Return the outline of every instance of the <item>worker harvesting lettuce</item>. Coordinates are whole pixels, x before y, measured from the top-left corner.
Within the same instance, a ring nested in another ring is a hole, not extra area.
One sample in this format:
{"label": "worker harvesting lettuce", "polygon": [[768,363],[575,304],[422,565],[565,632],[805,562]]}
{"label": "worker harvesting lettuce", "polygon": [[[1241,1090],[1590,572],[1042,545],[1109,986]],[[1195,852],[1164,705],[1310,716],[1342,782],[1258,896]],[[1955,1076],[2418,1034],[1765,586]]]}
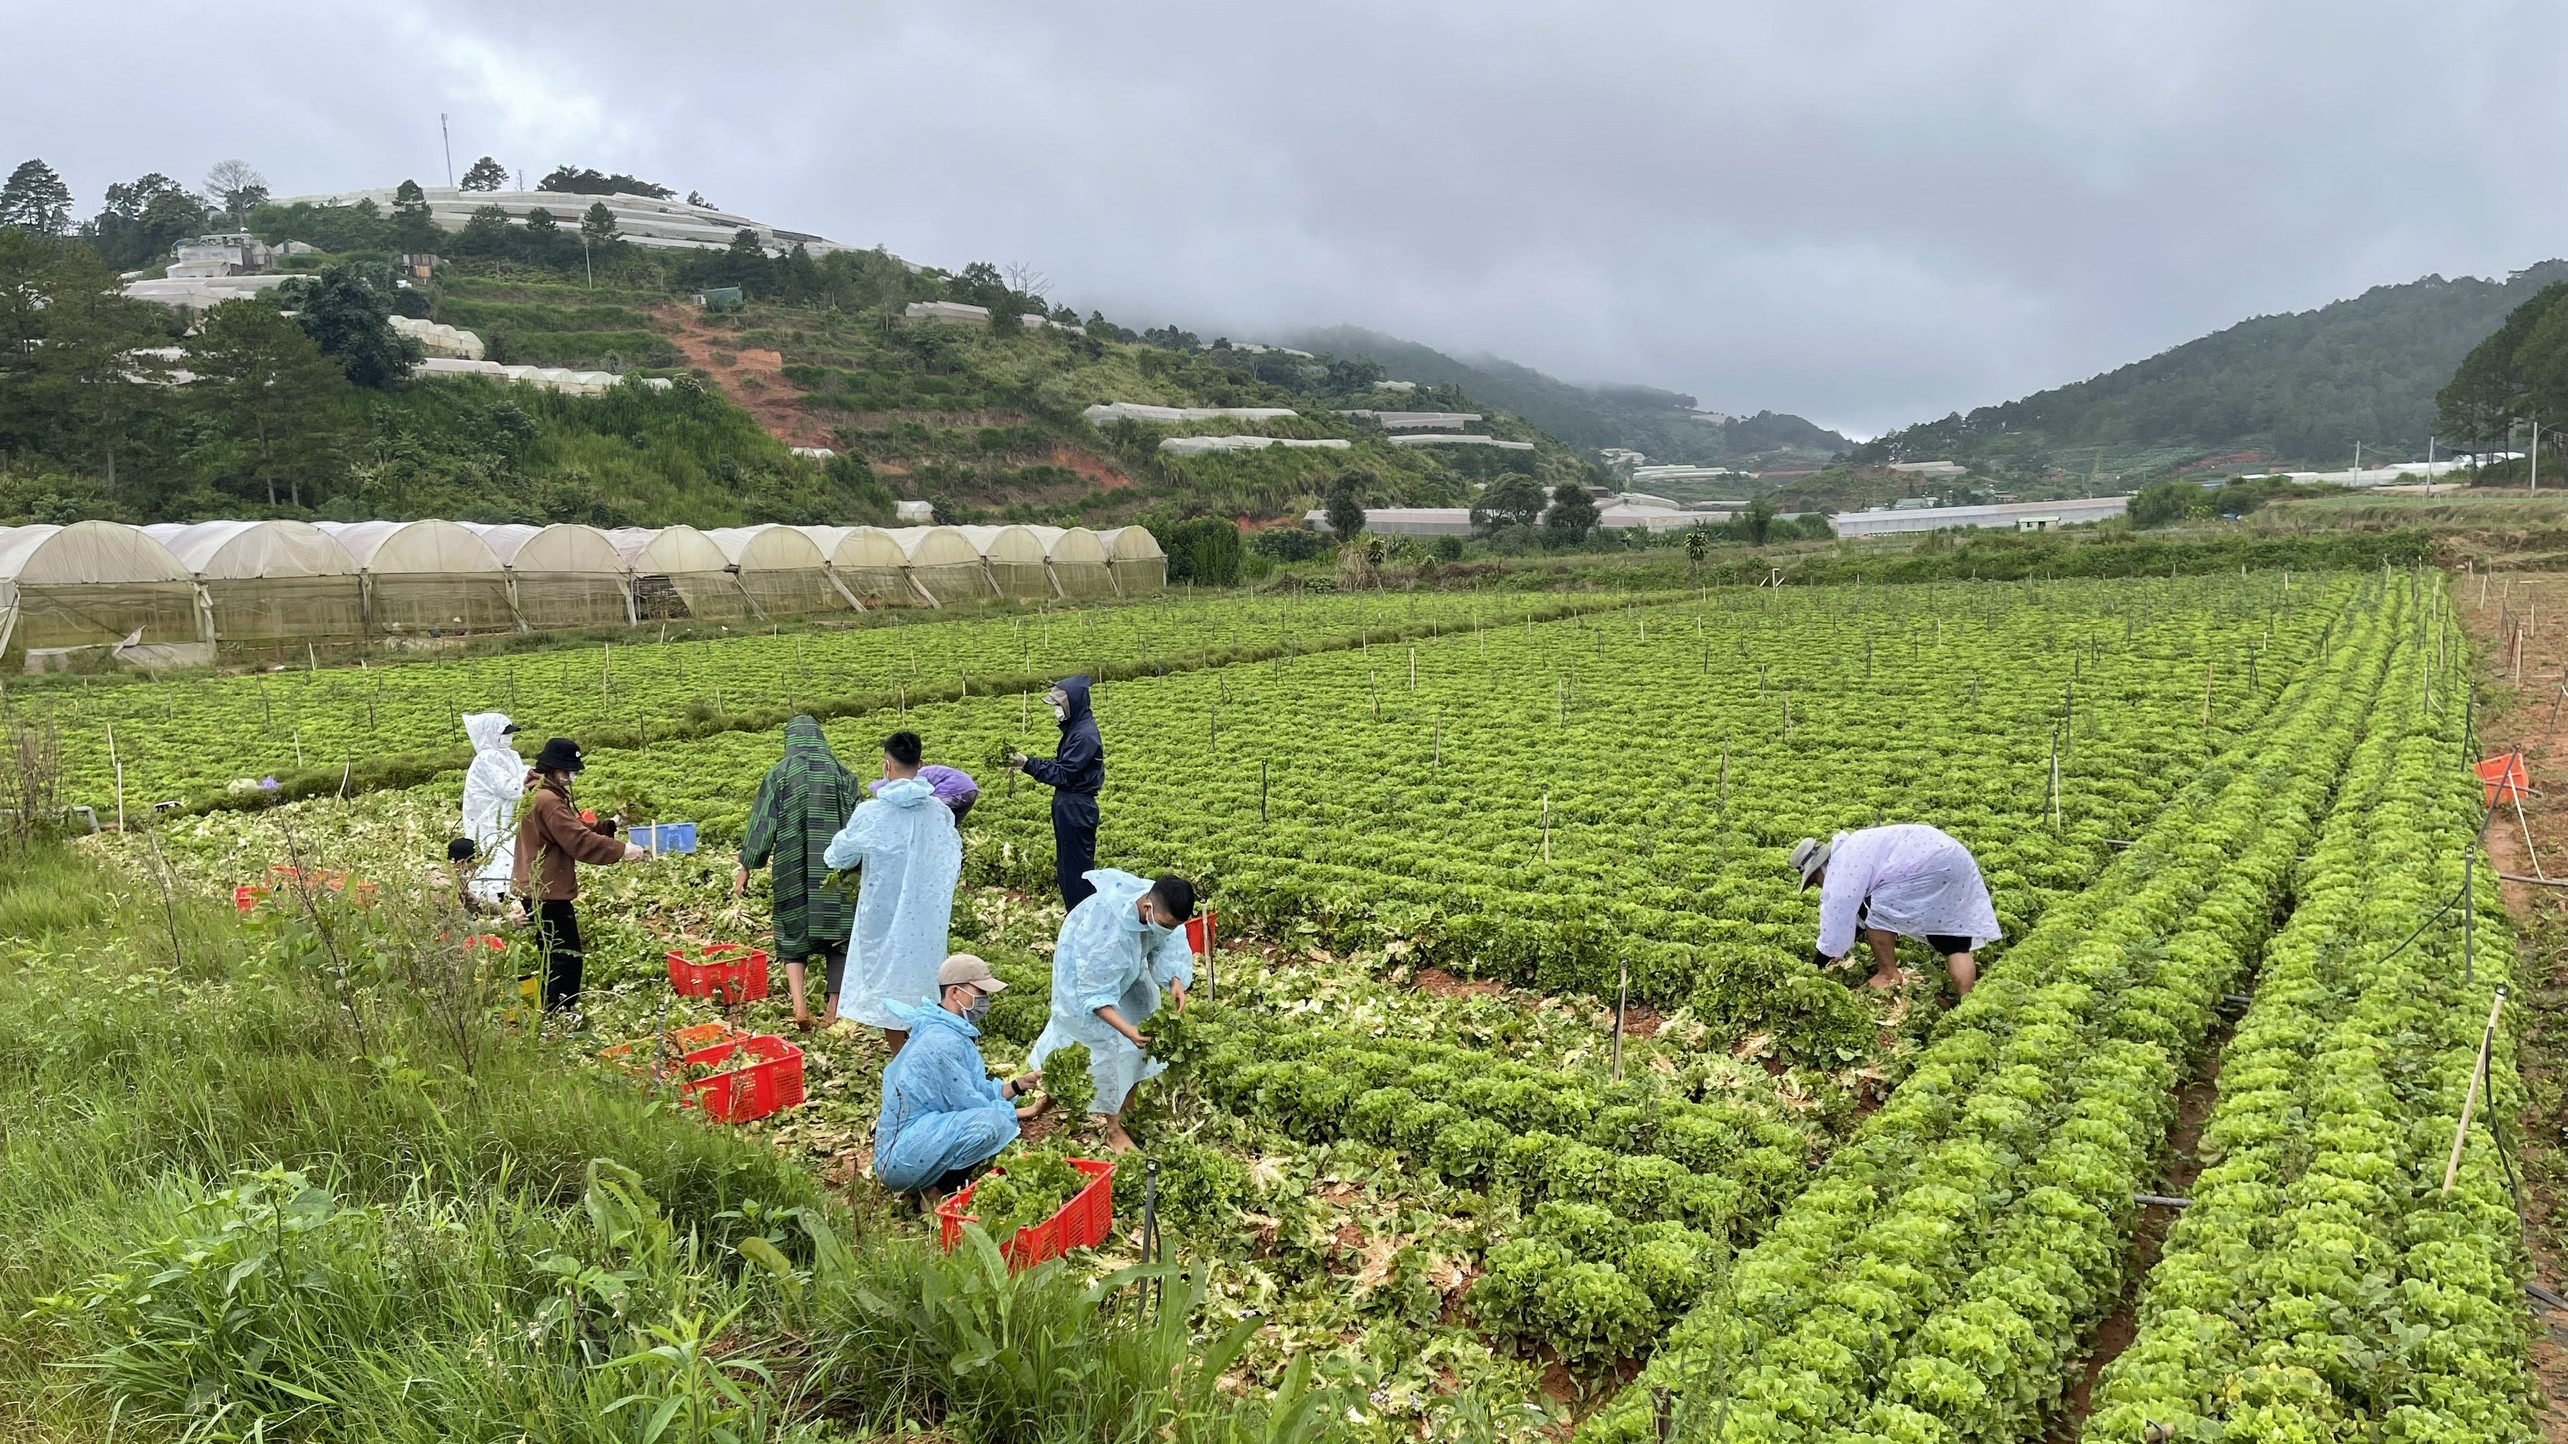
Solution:
{"label": "worker harvesting lettuce", "polygon": [[1121,1120],[1132,1087],[1165,1069],[1145,1054],[1149,1041],[1139,1028],[1157,1009],[1163,988],[1179,1010],[1193,981],[1193,954],[1183,927],[1196,907],[1193,884],[1172,874],[1153,881],[1116,869],[1097,869],[1084,876],[1091,895],[1066,916],[1055,946],[1049,1022],[1029,1052],[1029,1063],[1039,1069],[1053,1052],[1076,1042],[1087,1045],[1095,1091],[1089,1111],[1104,1118],[1106,1143],[1119,1152],[1135,1147]]}
{"label": "worker harvesting lettuce", "polygon": [[1807,837],[1794,844],[1788,859],[1800,875],[1802,888],[1820,886],[1820,921],[1816,952],[1820,966],[1835,966],[1851,952],[1860,931],[1876,962],[1869,986],[1888,989],[1901,981],[1893,950],[1898,936],[1919,938],[1944,958],[1957,993],[1967,995],[1976,981],[1975,950],[2001,936],[1991,899],[1974,857],[1963,844],[1929,825],[1899,824],[1836,833],[1827,844]]}
{"label": "worker harvesting lettuce", "polygon": [[936,972],[938,996],[933,1004],[893,1004],[890,1011],[902,1024],[909,1041],[885,1068],[874,1150],[874,1175],[884,1187],[900,1192],[925,1192],[928,1203],[966,1183],[972,1170],[989,1161],[1018,1136],[1020,1123],[1039,1112],[1043,1104],[1016,1104],[1040,1077],[1035,1070],[1004,1082],[990,1078],[976,1041],[991,998],[1008,986],[975,954],[955,954],[943,960]]}

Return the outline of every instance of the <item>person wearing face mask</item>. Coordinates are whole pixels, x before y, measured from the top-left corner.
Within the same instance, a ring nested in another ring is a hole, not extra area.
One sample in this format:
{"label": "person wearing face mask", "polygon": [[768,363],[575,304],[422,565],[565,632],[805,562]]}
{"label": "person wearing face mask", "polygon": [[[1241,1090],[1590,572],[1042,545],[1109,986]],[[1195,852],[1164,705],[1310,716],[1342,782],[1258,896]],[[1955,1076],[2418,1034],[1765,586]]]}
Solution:
{"label": "person wearing face mask", "polygon": [[1092,894],[1066,916],[1055,946],[1049,1020],[1029,1054],[1029,1064],[1039,1069],[1051,1052],[1078,1042],[1088,1046],[1095,1092],[1090,1112],[1104,1116],[1106,1143],[1118,1152],[1135,1147],[1121,1120],[1131,1088],[1165,1069],[1146,1055],[1149,1039],[1138,1029],[1156,1011],[1163,988],[1181,1011],[1193,979],[1193,955],[1183,928],[1196,907],[1195,888],[1186,878],[1167,874],[1152,881],[1117,869],[1098,869],[1085,875]]}
{"label": "person wearing face mask", "polygon": [[919,1005],[933,1000],[937,967],[946,954],[953,901],[961,866],[961,845],[952,812],[937,799],[933,785],[919,777],[924,742],[916,732],[893,733],[883,744],[884,780],[871,785],[872,797],[860,803],[821,855],[827,868],[862,870],[842,988],[833,988],[835,1009],[859,1022],[882,1029],[895,1053],[904,1045],[908,1032],[894,1005]]}
{"label": "person wearing face mask", "polygon": [[1087,879],[1094,866],[1100,816],[1097,799],[1106,776],[1101,737],[1090,706],[1090,680],[1085,674],[1069,677],[1047,692],[1046,701],[1053,707],[1061,734],[1056,756],[1048,759],[1014,754],[1009,763],[1034,780],[1054,788],[1052,816],[1056,842],[1056,880],[1066,908],[1076,909],[1093,891]]}
{"label": "person wearing face mask", "polygon": [[885,1069],[873,1164],[877,1181],[896,1192],[924,1192],[928,1204],[966,1182],[972,1170],[988,1162],[1018,1136],[1021,1122],[1035,1116],[1045,1104],[1018,1103],[1039,1080],[1039,1070],[1004,1081],[992,1079],[975,1041],[992,997],[1007,986],[978,955],[953,954],[937,970],[938,999],[932,1004],[894,1004],[910,1040]]}

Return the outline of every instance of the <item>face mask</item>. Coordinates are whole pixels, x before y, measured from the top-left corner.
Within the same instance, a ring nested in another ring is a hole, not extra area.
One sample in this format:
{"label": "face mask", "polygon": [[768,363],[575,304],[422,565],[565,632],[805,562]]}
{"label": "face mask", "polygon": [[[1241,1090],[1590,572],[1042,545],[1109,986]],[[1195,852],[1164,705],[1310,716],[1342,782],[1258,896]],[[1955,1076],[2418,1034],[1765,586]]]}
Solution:
{"label": "face mask", "polygon": [[990,994],[976,992],[974,1000],[961,1015],[966,1021],[977,1025],[987,1014],[993,1001]]}
{"label": "face mask", "polygon": [[1067,717],[1066,705],[1056,704],[1052,707],[1057,721],[1066,721]]}

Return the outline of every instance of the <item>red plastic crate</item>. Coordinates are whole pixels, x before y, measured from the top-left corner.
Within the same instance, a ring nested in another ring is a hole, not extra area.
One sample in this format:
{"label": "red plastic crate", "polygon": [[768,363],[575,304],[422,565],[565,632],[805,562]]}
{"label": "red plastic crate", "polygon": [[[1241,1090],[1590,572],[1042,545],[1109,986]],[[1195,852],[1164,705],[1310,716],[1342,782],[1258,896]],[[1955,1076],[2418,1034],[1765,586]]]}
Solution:
{"label": "red plastic crate", "polygon": [[721,1042],[683,1055],[685,1063],[737,1062],[731,1070],[682,1084],[682,1099],[714,1121],[736,1123],[762,1118],[803,1102],[805,1094],[804,1054],[798,1047],[775,1035],[755,1035]]}
{"label": "red plastic crate", "polygon": [[2483,787],[2485,805],[2491,808],[2510,798],[2530,795],[2528,772],[2523,754],[2519,752],[2509,752],[2482,760],[2473,768]]}
{"label": "red plastic crate", "polygon": [[1209,956],[1217,937],[1216,925],[1217,913],[1210,909],[1188,920],[1184,925],[1190,950],[1199,958]]}
{"label": "red plastic crate", "polygon": [[[1043,1223],[1022,1228],[1001,1247],[1013,1271],[1031,1267],[1076,1248],[1098,1246],[1110,1235],[1112,1223],[1112,1162],[1073,1158],[1066,1161],[1093,1180]],[[942,1248],[950,1251],[960,1239],[963,1223],[976,1220],[966,1211],[978,1186],[977,1180],[940,1204],[937,1210]],[[992,1169],[992,1175],[1004,1174],[1004,1169]]]}
{"label": "red plastic crate", "polygon": [[689,997],[718,997],[729,1006],[769,997],[768,953],[736,944],[712,944],[696,949],[692,961],[685,950],[672,950],[666,953],[669,980],[677,995]]}

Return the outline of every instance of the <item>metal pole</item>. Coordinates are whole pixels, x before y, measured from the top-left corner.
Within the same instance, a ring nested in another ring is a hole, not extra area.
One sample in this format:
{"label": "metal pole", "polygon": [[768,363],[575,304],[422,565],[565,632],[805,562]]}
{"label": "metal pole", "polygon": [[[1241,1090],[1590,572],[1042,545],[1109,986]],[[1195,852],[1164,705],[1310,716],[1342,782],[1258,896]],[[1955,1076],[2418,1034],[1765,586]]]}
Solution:
{"label": "metal pole", "polygon": [[1622,1060],[1626,1013],[1628,1005],[1628,957],[1619,960],[1618,999],[1614,1021],[1612,1044],[1612,1079],[1618,1083],[1622,1076]]}

